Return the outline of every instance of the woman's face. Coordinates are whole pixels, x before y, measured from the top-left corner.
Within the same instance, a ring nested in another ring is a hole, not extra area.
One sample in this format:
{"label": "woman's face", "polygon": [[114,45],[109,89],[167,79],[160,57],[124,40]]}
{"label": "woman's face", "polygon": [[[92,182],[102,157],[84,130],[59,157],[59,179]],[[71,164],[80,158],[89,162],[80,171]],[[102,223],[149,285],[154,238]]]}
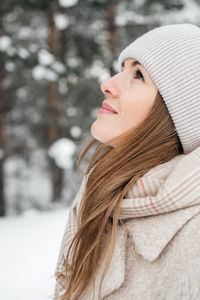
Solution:
{"label": "woman's face", "polygon": [[104,103],[109,104],[117,113],[109,113],[109,111],[104,109],[99,109],[97,118],[91,126],[91,132],[92,136],[101,142],[106,143],[112,146],[108,141],[124,133],[129,129],[135,127],[138,123],[146,118],[154,103],[157,92],[157,88],[145,68],[132,58],[129,58],[124,61],[121,72],[118,73],[101,84],[101,89],[105,96]]}

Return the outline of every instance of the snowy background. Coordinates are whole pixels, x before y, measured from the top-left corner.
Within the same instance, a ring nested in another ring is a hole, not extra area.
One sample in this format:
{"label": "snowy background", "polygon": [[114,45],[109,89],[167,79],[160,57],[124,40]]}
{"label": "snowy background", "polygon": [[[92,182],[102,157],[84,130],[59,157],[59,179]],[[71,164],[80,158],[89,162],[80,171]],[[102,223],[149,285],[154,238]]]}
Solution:
{"label": "snowy background", "polygon": [[[77,171],[76,161],[80,153],[90,140],[90,127],[95,119],[104,97],[100,90],[100,84],[118,70],[117,57],[121,50],[136,38],[145,32],[158,26],[174,23],[192,23],[200,26],[200,0],[115,0],[2,0],[0,4],[0,171],[0,235],[1,239],[0,256],[0,300],[39,300],[52,299],[55,284],[54,273],[68,214],[68,209],[78,190],[83,174]],[[91,154],[91,150],[83,161],[81,168],[84,172]]]}
{"label": "snowy background", "polygon": [[68,209],[58,209],[53,212],[39,212],[32,210],[30,210],[20,216],[12,217],[8,217],[5,219],[0,219],[0,235],[1,239],[0,262],[0,300],[39,300],[52,299],[55,283],[54,274],[56,262],[59,252],[62,236],[67,219],[68,213]]}

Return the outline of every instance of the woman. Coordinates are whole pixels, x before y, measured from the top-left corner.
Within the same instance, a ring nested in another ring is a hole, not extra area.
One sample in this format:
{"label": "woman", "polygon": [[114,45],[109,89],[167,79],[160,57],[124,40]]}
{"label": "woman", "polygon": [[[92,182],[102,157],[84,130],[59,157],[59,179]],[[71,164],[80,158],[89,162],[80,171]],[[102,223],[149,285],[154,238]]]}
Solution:
{"label": "woman", "polygon": [[97,120],[91,125],[91,133],[94,139],[80,156],[78,164],[89,149],[97,142],[99,144],[92,157],[78,193],[73,203],[63,238],[56,270],[56,282],[55,299],[121,299],[146,299],[150,300],[161,299],[199,299],[200,295],[200,101],[200,30],[196,25],[184,23],[160,26],[144,34],[123,50],[119,57],[120,71],[100,86],[105,96],[103,107],[99,110]]}

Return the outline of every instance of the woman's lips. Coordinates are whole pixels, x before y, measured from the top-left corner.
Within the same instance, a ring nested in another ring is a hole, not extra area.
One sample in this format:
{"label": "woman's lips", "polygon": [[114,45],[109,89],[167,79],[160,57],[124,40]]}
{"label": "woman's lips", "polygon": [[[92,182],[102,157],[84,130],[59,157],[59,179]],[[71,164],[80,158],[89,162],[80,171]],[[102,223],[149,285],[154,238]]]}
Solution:
{"label": "woman's lips", "polygon": [[117,114],[117,111],[109,104],[105,101],[102,102],[102,107],[101,108],[112,112],[113,113]]}
{"label": "woman's lips", "polygon": [[98,111],[98,113],[102,113],[113,114],[118,114],[115,112],[111,111],[104,108],[100,108]]}

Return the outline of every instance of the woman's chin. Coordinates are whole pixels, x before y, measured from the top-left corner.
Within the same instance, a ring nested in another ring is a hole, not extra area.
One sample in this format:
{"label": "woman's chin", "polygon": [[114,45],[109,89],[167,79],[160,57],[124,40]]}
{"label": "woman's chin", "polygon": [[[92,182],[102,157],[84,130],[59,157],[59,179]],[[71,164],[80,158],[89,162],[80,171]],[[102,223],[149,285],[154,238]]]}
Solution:
{"label": "woman's chin", "polygon": [[[107,127],[103,127],[98,120],[95,120],[93,124],[91,126],[90,130],[91,134],[93,137],[94,138],[100,142],[111,146],[114,146],[112,142],[110,141],[114,138],[113,137],[111,133],[111,132],[109,132]],[[110,133],[110,135],[108,134]]]}
{"label": "woman's chin", "polygon": [[105,143],[106,141],[106,139],[104,135],[105,135],[105,130],[104,130],[98,126],[97,121],[95,121],[92,125],[90,129],[91,134],[93,137],[94,138],[101,142],[101,143]]}
{"label": "woman's chin", "polygon": [[96,130],[94,123],[93,124],[91,127],[91,131],[90,129],[91,134],[93,137],[94,138],[101,142],[104,142],[102,140],[101,133],[100,135],[97,129]]}

